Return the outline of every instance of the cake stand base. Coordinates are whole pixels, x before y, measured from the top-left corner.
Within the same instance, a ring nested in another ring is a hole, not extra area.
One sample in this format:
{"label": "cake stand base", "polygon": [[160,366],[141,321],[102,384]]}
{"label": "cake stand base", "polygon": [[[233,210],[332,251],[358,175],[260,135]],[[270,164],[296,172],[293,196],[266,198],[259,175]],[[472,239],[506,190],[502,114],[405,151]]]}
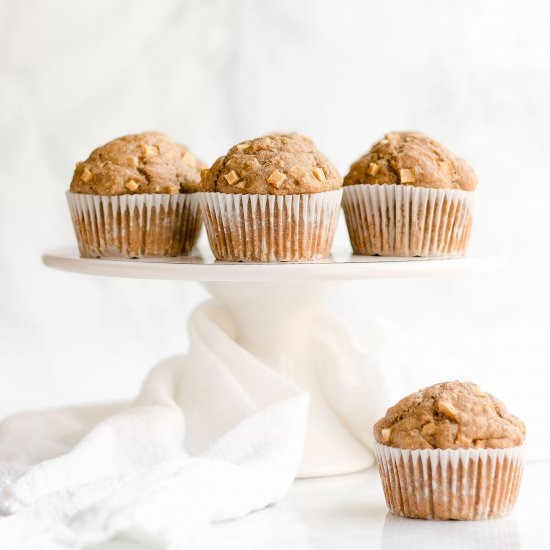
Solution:
{"label": "cake stand base", "polygon": [[311,340],[314,320],[329,293],[338,287],[338,283],[328,281],[306,282],[251,282],[246,284],[231,282],[213,282],[203,283],[204,287],[225,306],[232,318],[237,332],[236,341],[259,360],[309,394],[310,406],[303,458],[298,473],[298,477],[313,477],[349,473],[362,470],[372,465],[374,461],[372,453],[350,433],[330,407],[317,375],[314,361],[307,345]]}

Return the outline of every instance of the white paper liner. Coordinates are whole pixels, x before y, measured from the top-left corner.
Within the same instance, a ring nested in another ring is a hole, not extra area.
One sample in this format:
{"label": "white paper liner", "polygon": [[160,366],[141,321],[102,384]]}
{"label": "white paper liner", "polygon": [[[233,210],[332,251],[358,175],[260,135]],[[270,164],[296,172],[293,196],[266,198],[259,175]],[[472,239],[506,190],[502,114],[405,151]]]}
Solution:
{"label": "white paper liner", "polygon": [[471,229],[475,192],[469,191],[417,187],[409,185],[385,184],[379,185],[360,184],[345,186],[342,204],[354,254],[390,256],[463,256],[468,245]]}
{"label": "white paper liner", "polygon": [[107,196],[73,193],[69,191],[67,197],[81,256],[86,257],[117,258],[138,258],[176,256],[187,254],[192,250],[199,236],[201,225],[200,207],[196,194],[142,194],[114,196]]}
{"label": "white paper liner", "polygon": [[396,515],[414,518],[439,519],[474,520],[501,517],[511,513],[517,498],[524,465],[524,446],[502,449],[428,449],[414,450],[400,449],[376,443],[374,450],[388,508]]}
{"label": "white paper liner", "polygon": [[215,192],[199,192],[204,221],[212,251],[218,260],[270,262],[277,261],[305,261],[326,258],[330,253],[338,218],[342,194],[342,189],[312,194],[286,195],[234,194]]}

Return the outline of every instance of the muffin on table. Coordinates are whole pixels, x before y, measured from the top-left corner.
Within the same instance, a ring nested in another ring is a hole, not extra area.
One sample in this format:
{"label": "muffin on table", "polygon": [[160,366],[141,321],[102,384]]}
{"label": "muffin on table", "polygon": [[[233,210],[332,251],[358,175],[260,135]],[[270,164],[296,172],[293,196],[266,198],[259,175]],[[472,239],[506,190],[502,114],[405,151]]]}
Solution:
{"label": "muffin on table", "polygon": [[375,452],[387,505],[394,514],[412,518],[472,520],[498,517],[509,514],[515,505],[523,469],[523,446],[525,438],[525,426],[520,419],[508,413],[504,405],[493,396],[484,392],[475,384],[467,382],[445,382],[423,389],[404,398],[391,408],[374,426]]}
{"label": "muffin on table", "polygon": [[474,194],[477,184],[477,178],[471,167],[463,160],[455,156],[436,141],[419,132],[394,132],[388,134],[371,148],[369,152],[353,164],[344,179],[343,209],[354,254],[390,256],[460,256],[465,254],[471,233]]}
{"label": "muffin on table", "polygon": [[212,250],[217,260],[266,262],[281,261],[305,261],[326,258],[330,253],[339,212],[342,192],[342,179],[333,164],[318,151],[310,139],[294,134],[272,134],[239,143],[215,161],[211,168],[202,172],[200,197],[205,225]]}
{"label": "muffin on table", "polygon": [[77,164],[67,196],[81,256],[108,258],[172,257],[189,253],[197,241],[201,226],[200,207],[196,196],[200,183],[200,171],[205,165],[184,146],[157,132],[147,132],[118,138],[94,150],[86,160]]}

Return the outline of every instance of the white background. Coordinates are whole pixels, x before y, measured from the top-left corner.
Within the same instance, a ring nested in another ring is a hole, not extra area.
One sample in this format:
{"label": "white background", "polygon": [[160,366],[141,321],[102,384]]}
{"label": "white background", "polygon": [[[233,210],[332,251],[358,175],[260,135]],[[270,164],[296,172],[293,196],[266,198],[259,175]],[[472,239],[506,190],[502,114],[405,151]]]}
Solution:
{"label": "white background", "polygon": [[[189,146],[209,164],[237,141],[275,130],[298,131],[311,136],[342,172],[388,130],[421,129],[473,164],[481,180],[471,254],[508,254],[508,270],[490,275],[352,283],[331,299],[331,308],[354,323],[359,339],[400,352],[416,375],[408,390],[447,379],[472,379],[504,400],[528,424],[531,458],[550,457],[550,446],[545,414],[550,379],[548,353],[550,298],[547,290],[550,182],[550,66],[549,3],[542,1],[302,1],[206,0],[121,1],[1,0],[0,5],[0,417],[23,409],[126,398],[135,394],[147,370],[160,358],[186,349],[186,314],[207,295],[194,283],[103,279],[52,271],[41,265],[40,254],[50,248],[75,242],[64,196],[76,161],[85,159],[93,148],[119,135],[150,129],[161,130]],[[344,223],[340,223],[335,247],[349,247]]]}

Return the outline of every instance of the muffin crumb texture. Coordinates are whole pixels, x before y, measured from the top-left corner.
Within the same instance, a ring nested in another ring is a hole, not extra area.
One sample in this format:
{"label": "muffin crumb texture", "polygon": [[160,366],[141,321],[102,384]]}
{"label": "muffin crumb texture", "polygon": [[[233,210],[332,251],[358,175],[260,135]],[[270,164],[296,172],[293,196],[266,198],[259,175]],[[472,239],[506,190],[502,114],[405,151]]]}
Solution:
{"label": "muffin crumb texture", "polygon": [[339,189],[342,185],[342,180],[337,170],[330,161],[319,152],[309,138],[294,134],[272,134],[241,143],[231,148],[226,155],[218,158],[210,169],[202,172],[201,190],[208,192],[285,195],[290,194],[309,194]]}
{"label": "muffin crumb texture", "polygon": [[344,185],[367,184],[396,184],[445,189],[459,189],[469,191],[475,190],[477,183],[477,178],[473,170],[467,163],[450,152],[438,142],[419,132],[394,132],[388,134],[373,146],[369,152],[353,164],[344,179]]}
{"label": "muffin crumb texture", "polygon": [[175,142],[163,134],[156,132],[145,132],[145,133],[123,136],[95,149],[86,161],[77,163],[70,188],[71,192],[76,193],[112,196],[130,194],[153,194],[158,193],[169,194],[186,193],[198,191],[200,183],[200,170],[206,168],[204,164],[184,146]]}
{"label": "muffin crumb texture", "polygon": [[525,427],[522,421],[509,413],[501,402],[491,395],[480,390],[479,386],[473,383],[456,381],[440,383],[418,391],[404,398],[388,410],[384,418],[380,419],[374,426],[374,438],[382,444],[403,449],[433,449],[484,448],[508,448],[521,445],[525,438]]}

